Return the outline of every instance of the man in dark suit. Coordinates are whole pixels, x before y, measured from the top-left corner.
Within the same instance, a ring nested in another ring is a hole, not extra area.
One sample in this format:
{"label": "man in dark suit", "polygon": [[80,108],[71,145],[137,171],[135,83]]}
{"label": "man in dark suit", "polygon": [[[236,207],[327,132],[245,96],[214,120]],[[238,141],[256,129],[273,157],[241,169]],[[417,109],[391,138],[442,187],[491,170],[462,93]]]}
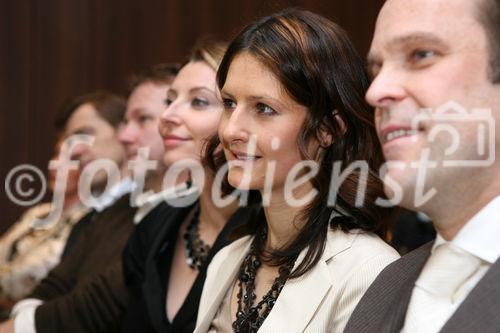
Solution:
{"label": "man in dark suit", "polygon": [[387,0],[379,15],[368,61],[373,80],[365,98],[376,108],[376,126],[389,167],[384,179],[387,196],[399,199],[402,207],[421,211],[431,218],[437,232],[436,240],[408,254],[386,268],[368,290],[351,316],[345,332],[500,332],[500,219],[500,161],[494,157],[500,153],[500,0]]}

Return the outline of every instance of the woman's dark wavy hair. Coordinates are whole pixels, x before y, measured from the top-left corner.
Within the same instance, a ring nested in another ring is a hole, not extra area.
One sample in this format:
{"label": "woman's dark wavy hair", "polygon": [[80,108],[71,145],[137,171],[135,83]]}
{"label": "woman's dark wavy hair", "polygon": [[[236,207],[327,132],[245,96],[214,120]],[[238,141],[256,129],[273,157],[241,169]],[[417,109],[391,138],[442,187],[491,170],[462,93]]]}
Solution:
{"label": "woman's dark wavy hair", "polygon": [[[303,275],[318,262],[323,252],[329,226],[347,231],[357,228],[375,233],[386,239],[393,211],[375,205],[376,198],[383,197],[383,184],[375,173],[383,161],[373,122],[373,110],[365,101],[364,96],[369,84],[363,61],[353,46],[344,30],[330,20],[308,11],[297,9],[287,9],[248,25],[230,44],[217,73],[217,82],[220,89],[224,86],[231,63],[239,53],[247,53],[256,58],[278,78],[284,89],[296,102],[307,107],[309,111],[298,138],[297,144],[304,160],[313,158],[307,154],[307,145],[313,138],[322,143],[320,133],[329,133],[333,138],[333,143],[325,148],[319,172],[312,182],[318,193],[313,202],[308,205],[297,218],[305,223],[295,239],[284,248],[263,251],[263,244],[258,244],[263,258],[272,265],[280,265],[294,258],[308,246],[305,258],[291,274],[291,278]],[[370,167],[364,205],[356,208],[355,202],[360,172],[352,172],[339,187],[335,207],[328,207],[329,189],[332,174],[333,162],[342,160],[342,171],[355,161],[367,161]],[[225,162],[224,155],[217,150],[220,143],[218,138],[213,138],[207,148],[205,162],[215,171]],[[246,232],[254,235],[263,227],[262,220],[247,227]],[[341,119],[344,125],[335,119],[335,115]],[[334,212],[340,216],[331,219]]]}

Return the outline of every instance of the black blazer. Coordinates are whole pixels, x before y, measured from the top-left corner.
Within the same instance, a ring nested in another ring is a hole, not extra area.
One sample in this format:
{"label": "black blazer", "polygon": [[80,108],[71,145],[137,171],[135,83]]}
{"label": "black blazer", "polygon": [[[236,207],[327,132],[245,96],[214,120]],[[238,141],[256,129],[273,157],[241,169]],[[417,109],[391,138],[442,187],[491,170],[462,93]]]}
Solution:
{"label": "black blazer", "polygon": [[[370,287],[360,301],[350,318],[344,333],[363,333],[367,332],[380,333],[399,332],[403,328],[407,310],[411,297],[414,285],[430,253],[433,241],[404,256],[384,269]],[[447,333],[476,332],[487,333],[500,332],[500,259],[499,259],[473,289],[451,317],[444,325],[440,332]]]}
{"label": "black blazer", "polygon": [[126,284],[129,290],[129,302],[123,328],[123,332],[194,332],[199,302],[206,275],[207,266],[215,254],[223,247],[230,243],[229,235],[234,228],[247,222],[258,212],[259,207],[247,207],[238,209],[232,216],[219,235],[213,245],[206,263],[201,269],[188,295],[173,321],[169,322],[166,315],[166,296],[170,267],[179,227],[193,208],[192,206],[183,208],[168,207],[162,211],[142,222],[134,231],[123,254],[123,268]]}

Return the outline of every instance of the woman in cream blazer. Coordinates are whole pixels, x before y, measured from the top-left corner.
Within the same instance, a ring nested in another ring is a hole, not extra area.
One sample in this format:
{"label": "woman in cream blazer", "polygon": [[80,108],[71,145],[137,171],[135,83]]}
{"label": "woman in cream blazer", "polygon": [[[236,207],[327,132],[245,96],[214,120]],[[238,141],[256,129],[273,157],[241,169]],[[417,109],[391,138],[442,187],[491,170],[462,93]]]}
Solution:
{"label": "woman in cream blazer", "polygon": [[[264,333],[325,332],[342,332],[352,312],[360,299],[371,283],[383,268],[399,257],[396,251],[386,246],[377,236],[358,231],[346,232],[330,230],[328,234],[328,239],[321,259],[310,271],[300,278],[291,280],[286,283],[275,305],[259,331]],[[196,333],[207,332],[227,292],[231,289],[241,264],[250,246],[252,236],[247,236],[236,241],[219,252],[210,264],[199,307]],[[298,260],[305,255],[303,250]]]}
{"label": "woman in cream blazer", "polygon": [[216,255],[209,268],[199,310],[196,332],[341,332],[359,299],[381,270],[399,256],[380,237],[385,238],[389,223],[389,211],[375,204],[376,199],[384,197],[382,182],[376,176],[382,160],[373,122],[373,110],[363,101],[368,82],[361,59],[341,28],[325,18],[307,11],[292,9],[264,18],[248,26],[231,42],[218,70],[217,79],[224,107],[218,130],[218,138],[213,139],[206,153],[206,162],[215,170],[224,170],[220,164],[229,163],[223,189],[228,193],[233,189],[250,192],[249,198],[259,197],[263,206],[263,212],[234,233],[242,237]]}

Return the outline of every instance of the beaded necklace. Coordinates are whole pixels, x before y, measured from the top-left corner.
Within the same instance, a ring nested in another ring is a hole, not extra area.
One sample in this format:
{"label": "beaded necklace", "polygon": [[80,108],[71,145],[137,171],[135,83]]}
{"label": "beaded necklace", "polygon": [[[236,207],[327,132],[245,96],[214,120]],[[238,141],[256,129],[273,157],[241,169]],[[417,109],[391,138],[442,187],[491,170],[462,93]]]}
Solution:
{"label": "beaded necklace", "polygon": [[185,248],[186,262],[190,268],[194,269],[199,271],[206,260],[210,251],[211,247],[202,240],[199,235],[199,207],[197,207],[192,219],[186,229],[184,236],[185,244]]}
{"label": "beaded necklace", "polygon": [[[275,304],[278,297],[290,274],[296,258],[289,262],[279,268],[279,274],[274,281],[270,289],[256,305],[252,306],[256,298],[255,291],[255,280],[257,272],[262,264],[256,250],[255,238],[251,245],[250,250],[243,262],[240,268],[238,276],[237,310],[236,319],[232,324],[234,333],[252,333],[257,332]],[[264,233],[264,240],[266,236]]]}

